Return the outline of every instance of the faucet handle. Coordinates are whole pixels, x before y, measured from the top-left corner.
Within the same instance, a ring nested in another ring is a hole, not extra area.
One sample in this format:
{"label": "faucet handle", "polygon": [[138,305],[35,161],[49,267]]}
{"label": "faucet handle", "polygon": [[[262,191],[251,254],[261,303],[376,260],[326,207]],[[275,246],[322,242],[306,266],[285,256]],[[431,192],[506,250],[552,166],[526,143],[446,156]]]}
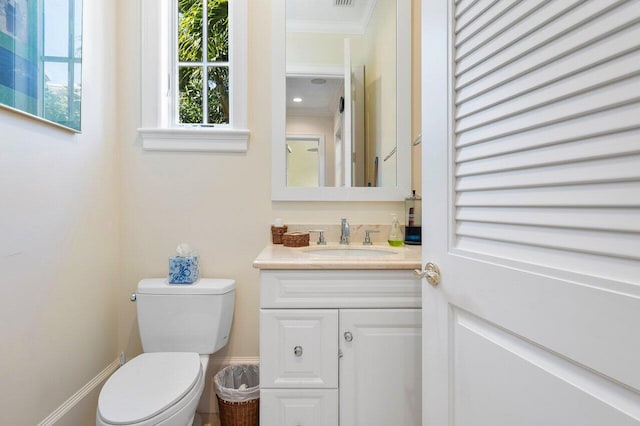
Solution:
{"label": "faucet handle", "polygon": [[317,243],[315,244],[320,245],[325,245],[327,244],[325,240],[324,235],[325,230],[317,229],[315,230],[310,230],[307,232],[314,233],[319,233],[319,237]]}
{"label": "faucet handle", "polygon": [[379,230],[375,230],[369,229],[370,230],[365,230],[365,238],[362,244],[365,245],[372,245],[372,242],[370,238],[370,233],[377,233],[381,232]]}

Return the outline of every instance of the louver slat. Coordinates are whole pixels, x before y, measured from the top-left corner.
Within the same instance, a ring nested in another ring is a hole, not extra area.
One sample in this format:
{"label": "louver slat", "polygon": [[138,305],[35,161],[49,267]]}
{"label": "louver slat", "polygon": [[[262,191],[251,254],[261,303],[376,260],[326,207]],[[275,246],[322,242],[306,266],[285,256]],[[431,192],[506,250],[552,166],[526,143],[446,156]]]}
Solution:
{"label": "louver slat", "polygon": [[456,25],[455,30],[457,34],[468,26],[478,19],[500,1],[498,0],[480,0],[471,4],[469,8],[456,19]]}
{"label": "louver slat", "polygon": [[472,207],[458,208],[456,219],[460,221],[479,223],[493,223],[515,225],[574,229],[578,230],[582,229],[603,231],[640,233],[640,222],[638,218],[640,214],[640,209],[610,209],[604,208],[600,209],[594,208],[588,210],[572,208],[549,208],[543,209],[527,207],[520,208],[516,207],[502,208]]}
{"label": "louver slat", "polygon": [[467,206],[482,207],[510,207],[514,206],[531,207],[580,207],[585,209],[610,207],[623,208],[640,208],[640,182],[635,182],[592,184],[584,184],[577,187],[571,186],[537,187],[487,191],[458,191],[456,197],[456,206],[461,207]]}

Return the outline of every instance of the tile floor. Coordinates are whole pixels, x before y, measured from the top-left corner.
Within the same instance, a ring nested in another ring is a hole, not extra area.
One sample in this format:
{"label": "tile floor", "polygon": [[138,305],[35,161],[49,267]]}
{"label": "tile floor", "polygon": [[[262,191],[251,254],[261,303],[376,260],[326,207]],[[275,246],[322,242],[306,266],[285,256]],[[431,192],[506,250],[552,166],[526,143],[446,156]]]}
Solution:
{"label": "tile floor", "polygon": [[202,413],[203,426],[220,426],[220,421],[218,415],[213,413]]}

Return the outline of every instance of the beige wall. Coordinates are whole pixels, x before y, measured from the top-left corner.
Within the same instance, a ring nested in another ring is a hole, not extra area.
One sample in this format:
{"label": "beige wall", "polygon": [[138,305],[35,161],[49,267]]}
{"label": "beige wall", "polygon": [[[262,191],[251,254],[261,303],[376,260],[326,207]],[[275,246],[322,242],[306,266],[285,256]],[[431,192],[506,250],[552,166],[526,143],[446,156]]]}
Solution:
{"label": "beige wall", "polygon": [[[117,308],[115,298],[119,274],[119,172],[115,126],[115,58],[110,54],[115,50],[115,6],[108,0],[84,1],[84,33],[82,134],[74,134],[0,108],[0,264],[2,291],[0,307],[0,425],[36,425],[94,377],[117,357]],[[76,419],[73,424],[91,424],[95,418],[95,397],[81,401],[66,417]]]}
{"label": "beige wall", "polygon": [[248,153],[244,154],[220,154],[144,152],[135,130],[139,126],[140,98],[131,95],[140,92],[139,61],[139,8],[134,2],[120,0],[119,52],[118,57],[120,79],[118,89],[123,101],[120,105],[120,139],[122,150],[123,184],[123,248],[122,252],[123,280],[118,290],[119,312],[119,345],[131,356],[141,351],[135,321],[135,307],[127,298],[141,278],[166,275],[167,259],[179,242],[187,241],[201,253],[201,276],[233,278],[237,280],[237,295],[235,315],[230,342],[217,356],[258,356],[258,324],[259,302],[258,271],[251,267],[252,261],[269,241],[269,226],[275,217],[282,217],[286,223],[323,223],[338,224],[341,217],[347,217],[353,223],[390,223],[390,212],[403,213],[403,203],[272,203],[270,199],[271,159],[271,91],[270,86],[271,42],[271,7],[268,1],[249,2],[249,86],[248,113],[251,136]]}

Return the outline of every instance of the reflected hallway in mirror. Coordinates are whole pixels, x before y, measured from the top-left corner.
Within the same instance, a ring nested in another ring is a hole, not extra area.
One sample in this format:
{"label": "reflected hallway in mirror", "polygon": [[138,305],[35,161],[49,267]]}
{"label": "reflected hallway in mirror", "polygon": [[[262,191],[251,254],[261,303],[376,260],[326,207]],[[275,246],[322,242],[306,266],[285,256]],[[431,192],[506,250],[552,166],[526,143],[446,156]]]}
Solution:
{"label": "reflected hallway in mirror", "polygon": [[[287,49],[286,54],[287,75],[286,80],[287,125],[286,132],[308,132],[307,128],[318,130],[321,120],[327,146],[325,152],[326,175],[335,177],[326,181],[324,186],[337,187],[395,187],[397,183],[396,87],[397,81],[396,62],[396,0],[361,0],[346,7],[329,2],[312,2],[297,0],[286,0]],[[333,121],[331,131],[327,118]]]}

